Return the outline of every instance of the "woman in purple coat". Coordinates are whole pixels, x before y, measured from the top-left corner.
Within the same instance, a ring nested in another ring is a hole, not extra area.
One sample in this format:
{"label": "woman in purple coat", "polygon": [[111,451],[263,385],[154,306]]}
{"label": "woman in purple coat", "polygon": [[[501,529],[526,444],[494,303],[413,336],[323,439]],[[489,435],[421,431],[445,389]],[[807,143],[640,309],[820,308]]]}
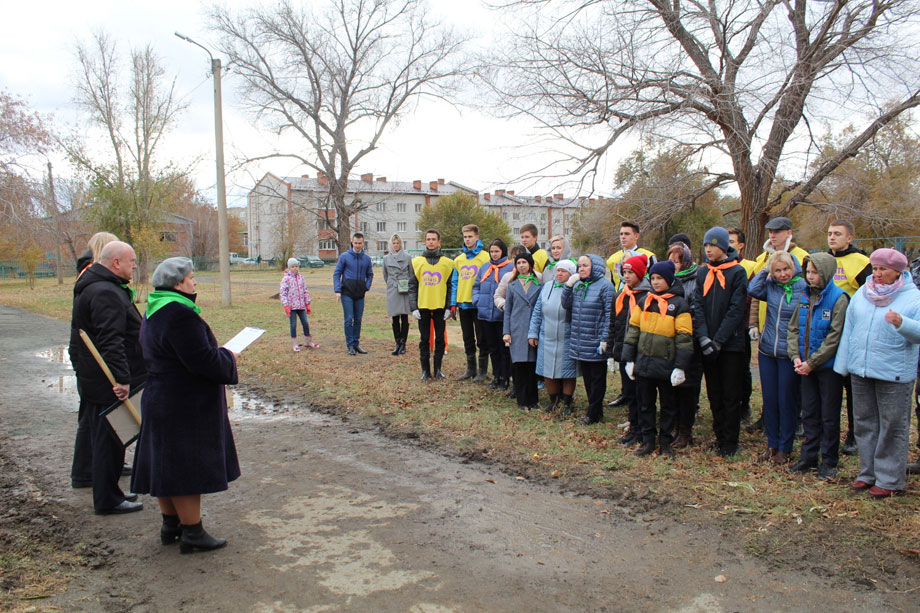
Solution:
{"label": "woman in purple coat", "polygon": [[133,491],[157,497],[162,512],[161,543],[168,544],[180,541],[180,553],[213,550],[227,545],[225,540],[212,537],[202,527],[200,512],[202,494],[224,491],[241,473],[229,423],[224,384],[236,384],[238,379],[235,353],[219,346],[209,327],[199,315],[201,309],[195,305],[196,291],[193,262],[185,257],[168,258],[158,266],[151,280],[155,290],[149,294],[146,315],[140,331],[140,339],[148,374],[141,401],[142,423],[136,451],[132,483]]}

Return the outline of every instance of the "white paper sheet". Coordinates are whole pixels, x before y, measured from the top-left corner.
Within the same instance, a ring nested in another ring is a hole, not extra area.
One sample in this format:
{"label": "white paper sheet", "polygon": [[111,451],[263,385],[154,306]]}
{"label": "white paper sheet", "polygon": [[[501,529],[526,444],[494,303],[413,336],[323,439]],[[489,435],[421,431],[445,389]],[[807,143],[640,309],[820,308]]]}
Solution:
{"label": "white paper sheet", "polygon": [[236,353],[240,353],[263,334],[266,330],[253,327],[246,327],[222,346]]}

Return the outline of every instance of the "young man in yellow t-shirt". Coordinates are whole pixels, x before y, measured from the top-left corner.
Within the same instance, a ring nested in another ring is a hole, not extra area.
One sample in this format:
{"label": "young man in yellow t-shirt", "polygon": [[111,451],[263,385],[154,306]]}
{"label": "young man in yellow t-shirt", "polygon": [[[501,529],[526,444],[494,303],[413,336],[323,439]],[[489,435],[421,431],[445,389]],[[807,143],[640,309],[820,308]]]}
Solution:
{"label": "young man in yellow t-shirt", "polygon": [[534,265],[533,267],[535,271],[542,274],[548,260],[548,256],[545,250],[540,247],[538,243],[538,232],[535,225],[529,223],[523,225],[520,230],[521,243],[528,251],[532,257]]}
{"label": "young man in yellow t-shirt", "polygon": [[[421,256],[413,258],[412,265],[414,274],[410,276],[409,285],[410,308],[414,317],[418,320],[421,339],[419,346],[422,375],[422,381],[445,378],[441,371],[441,366],[445,348],[445,322],[456,308],[451,306],[454,266],[453,261],[441,254],[440,232],[430,228],[425,234],[425,250]],[[434,328],[435,337],[434,356],[434,372],[431,368],[429,347],[432,324]]]}
{"label": "young man in yellow t-shirt", "polygon": [[[461,381],[469,379],[484,381],[487,376],[489,355],[484,348],[484,333],[477,315],[477,309],[472,301],[473,284],[482,265],[490,260],[488,252],[483,248],[478,226],[471,224],[462,227],[463,248],[461,253],[454,260],[454,294],[450,304],[456,305],[459,316],[467,363],[467,370],[457,379]],[[478,345],[480,352],[477,373],[476,349]]]}
{"label": "young man in yellow t-shirt", "polygon": [[657,262],[656,254],[646,249],[638,247],[638,243],[640,236],[639,226],[635,223],[630,221],[623,221],[620,226],[619,235],[621,249],[613,254],[607,259],[606,264],[611,274],[611,280],[617,292],[622,289],[621,268],[622,264],[625,260],[643,253],[648,259],[648,270]]}
{"label": "young man in yellow t-shirt", "polygon": [[[836,258],[837,268],[834,277],[834,283],[852,297],[860,286],[864,284],[872,274],[872,266],[867,255],[861,250],[851,244],[855,234],[855,229],[852,223],[846,220],[834,220],[829,226],[827,233],[828,252]],[[848,423],[846,438],[840,450],[844,455],[857,455],[853,426],[854,422],[851,379],[848,375],[844,380],[844,387],[846,391],[846,403]]]}

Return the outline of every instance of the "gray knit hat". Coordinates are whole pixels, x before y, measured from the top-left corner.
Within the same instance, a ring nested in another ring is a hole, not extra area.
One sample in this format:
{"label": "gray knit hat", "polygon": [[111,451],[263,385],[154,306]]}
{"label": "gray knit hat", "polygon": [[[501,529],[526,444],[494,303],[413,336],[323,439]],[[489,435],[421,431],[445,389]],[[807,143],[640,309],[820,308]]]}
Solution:
{"label": "gray knit hat", "polygon": [[287,261],[287,267],[290,268],[295,266],[299,267],[300,263],[298,259],[293,257]]}
{"label": "gray knit hat", "polygon": [[154,288],[166,288],[170,289],[183,281],[190,273],[194,272],[194,265],[192,260],[186,257],[173,257],[165,260],[158,265],[153,274],[151,281]]}

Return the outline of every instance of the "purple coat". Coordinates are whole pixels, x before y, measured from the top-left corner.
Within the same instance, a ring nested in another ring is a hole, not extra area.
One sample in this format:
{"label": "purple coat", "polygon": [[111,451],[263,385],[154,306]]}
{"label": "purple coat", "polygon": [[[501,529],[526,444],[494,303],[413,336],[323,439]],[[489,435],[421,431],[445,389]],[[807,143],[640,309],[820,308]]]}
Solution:
{"label": "purple coat", "polygon": [[235,358],[229,350],[220,348],[208,325],[192,309],[179,303],[169,303],[143,322],[140,337],[148,372],[141,402],[142,424],[136,450],[131,486],[132,491],[159,497],[201,494],[226,490],[229,482],[241,476],[238,459],[229,423],[224,384],[235,384],[238,380]]}

